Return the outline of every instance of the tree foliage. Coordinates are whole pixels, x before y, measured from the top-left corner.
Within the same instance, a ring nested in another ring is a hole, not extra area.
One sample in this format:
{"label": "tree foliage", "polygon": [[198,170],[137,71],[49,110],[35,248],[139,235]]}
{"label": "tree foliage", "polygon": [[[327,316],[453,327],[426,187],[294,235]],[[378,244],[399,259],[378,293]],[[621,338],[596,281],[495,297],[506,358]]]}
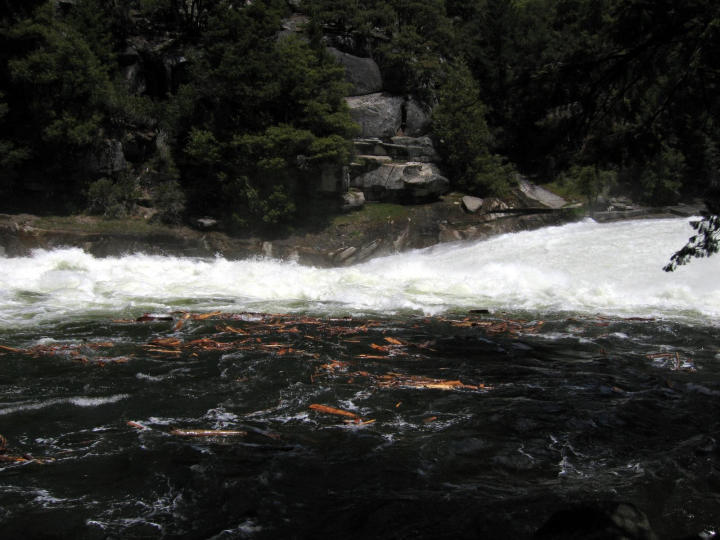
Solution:
{"label": "tree foliage", "polygon": [[[417,99],[433,112],[433,134],[454,187],[483,195],[507,190],[517,170],[540,181],[569,177],[593,201],[601,185],[648,203],[668,203],[686,195],[712,195],[720,174],[720,4],[706,0],[382,0],[78,0],[70,5],[44,0],[6,0],[0,18],[0,188],[5,198],[39,183],[51,199],[88,197],[90,185],[104,177],[114,186],[130,173],[141,188],[168,200],[168,220],[178,220],[182,213],[218,215],[240,227],[279,226],[296,220],[320,172],[330,164],[349,164],[355,129],[343,100],[347,90],[342,70],[325,50],[326,44],[378,61],[386,90]],[[131,163],[122,170],[98,171],[89,166],[90,157],[109,140],[120,142]],[[311,18],[306,36],[281,33],[282,21],[298,9]],[[138,65],[151,66],[163,84],[129,85]],[[715,227],[709,220],[695,239],[705,238]],[[696,253],[711,252],[711,241],[696,245]]]}
{"label": "tree foliage", "polygon": [[486,109],[480,98],[480,91],[468,68],[462,63],[458,63],[449,69],[447,78],[439,92],[438,103],[433,116],[433,130],[438,142],[438,150],[443,155],[449,173],[458,187],[479,195],[501,195],[509,189],[514,174],[512,168],[502,163],[501,157],[491,153],[492,137],[485,120]]}

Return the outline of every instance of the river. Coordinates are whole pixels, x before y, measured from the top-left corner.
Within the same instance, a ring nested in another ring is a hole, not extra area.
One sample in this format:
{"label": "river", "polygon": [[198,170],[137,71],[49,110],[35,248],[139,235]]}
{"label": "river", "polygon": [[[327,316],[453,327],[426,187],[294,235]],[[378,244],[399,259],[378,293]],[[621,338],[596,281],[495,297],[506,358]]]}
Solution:
{"label": "river", "polygon": [[447,244],[336,269],[321,269],[268,259],[237,261],[134,255],[100,260],[77,249],[40,250],[25,258],[0,258],[0,435],[0,530],[5,538],[521,538],[531,536],[554,512],[580,502],[625,501],[643,511],[660,539],[700,534],[711,538],[720,526],[720,282],[720,257],[698,260],[667,275],[661,268],[692,232],[685,219],[665,219],[600,224],[590,221],[500,236],[483,242]]}

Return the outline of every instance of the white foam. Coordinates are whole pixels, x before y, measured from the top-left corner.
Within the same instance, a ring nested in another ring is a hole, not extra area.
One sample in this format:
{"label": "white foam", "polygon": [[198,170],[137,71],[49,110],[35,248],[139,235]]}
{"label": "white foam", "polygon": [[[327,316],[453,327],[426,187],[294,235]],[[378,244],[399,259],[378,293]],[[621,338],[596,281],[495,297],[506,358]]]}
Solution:
{"label": "white foam", "polygon": [[683,245],[692,232],[685,219],[664,219],[600,224],[590,221],[499,236],[483,242],[455,243],[381,258],[348,268],[320,269],[277,260],[255,259],[236,261],[141,255],[98,259],[78,249],[40,250],[25,258],[0,258],[0,328],[54,322],[71,317],[116,317],[150,311],[161,312],[176,309],[244,311],[270,311],[387,312],[414,310],[429,314],[464,308],[555,310],[643,315],[720,317],[720,283],[715,279],[720,269],[720,256],[696,261],[669,274],[661,271],[672,253]]}
{"label": "white foam", "polygon": [[94,398],[82,396],[65,398],[59,398],[42,401],[34,401],[18,402],[4,405],[0,405],[0,416],[21,412],[40,410],[45,408],[63,404],[69,404],[81,407],[95,407],[114,403],[131,397],[127,394],[118,394],[116,395],[101,397],[94,397]]}

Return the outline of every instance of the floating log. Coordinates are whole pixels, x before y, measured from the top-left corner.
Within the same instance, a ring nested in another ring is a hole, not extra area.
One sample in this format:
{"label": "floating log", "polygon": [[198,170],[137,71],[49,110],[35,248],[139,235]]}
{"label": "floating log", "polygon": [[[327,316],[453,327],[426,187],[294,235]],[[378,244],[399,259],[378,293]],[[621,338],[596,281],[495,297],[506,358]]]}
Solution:
{"label": "floating log", "polygon": [[335,415],[343,416],[355,419],[360,419],[359,415],[351,412],[319,404],[312,404],[308,407],[311,409],[323,413]]}
{"label": "floating log", "polygon": [[462,383],[460,380],[450,380],[436,379],[420,376],[406,376],[395,373],[388,373],[378,377],[378,386],[384,388],[399,387],[425,389],[448,390],[482,390],[490,388],[483,384],[477,385],[470,385]]}
{"label": "floating log", "polygon": [[192,317],[193,320],[204,320],[222,315],[222,311],[215,311],[213,312],[206,313],[200,314],[193,314]]}
{"label": "floating log", "polygon": [[6,462],[23,463],[28,462],[33,460],[20,456],[0,455],[0,462]]}

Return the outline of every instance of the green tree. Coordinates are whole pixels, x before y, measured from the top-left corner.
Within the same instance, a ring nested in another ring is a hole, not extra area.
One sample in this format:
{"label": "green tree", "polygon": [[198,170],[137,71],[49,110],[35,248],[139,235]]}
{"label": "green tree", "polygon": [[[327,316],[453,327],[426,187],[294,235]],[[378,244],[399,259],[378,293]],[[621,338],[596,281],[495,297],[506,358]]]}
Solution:
{"label": "green tree", "polygon": [[6,98],[5,125],[12,127],[14,152],[8,155],[20,174],[24,165],[36,177],[39,170],[49,191],[61,194],[78,193],[82,188],[76,173],[82,169],[84,160],[100,137],[112,91],[107,72],[79,31],[55,17],[52,6],[48,3],[35,10],[31,16],[0,28],[0,42],[3,51],[0,69],[0,83]]}
{"label": "green tree", "polygon": [[443,158],[453,183],[458,187],[480,195],[500,195],[507,191],[513,180],[514,172],[511,166],[504,164],[500,156],[493,154],[490,149],[492,137],[485,121],[486,109],[479,96],[479,89],[469,70],[464,63],[455,63],[448,71],[447,79],[440,89],[438,104],[433,113],[433,131],[437,139],[437,147]]}
{"label": "green tree", "polygon": [[203,53],[195,58],[192,70],[192,83],[181,90],[173,100],[178,107],[175,132],[184,143],[179,162],[182,172],[182,181],[189,193],[190,210],[195,213],[221,212],[237,225],[250,227],[253,223],[275,225],[291,222],[298,208],[298,201],[312,193],[315,179],[324,165],[347,163],[351,153],[350,137],[356,132],[343,98],[348,86],[344,83],[344,72],[326,52],[295,36],[277,37],[280,18],[286,11],[283,2],[257,2],[239,9],[229,9],[229,2],[220,3],[210,14],[210,22],[200,41]]}

